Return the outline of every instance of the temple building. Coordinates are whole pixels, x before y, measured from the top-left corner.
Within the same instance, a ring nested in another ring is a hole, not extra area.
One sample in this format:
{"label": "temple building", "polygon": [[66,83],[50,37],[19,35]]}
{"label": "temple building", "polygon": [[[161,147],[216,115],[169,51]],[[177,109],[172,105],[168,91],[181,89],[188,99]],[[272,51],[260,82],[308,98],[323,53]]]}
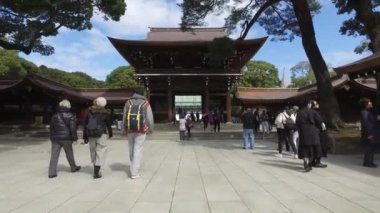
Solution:
{"label": "temple building", "polygon": [[146,40],[125,40],[110,38],[109,39],[118,51],[136,71],[136,76],[140,82],[144,85],[155,116],[155,120],[159,121],[172,121],[178,107],[176,100],[184,96],[196,96],[200,100],[198,112],[203,113],[207,112],[216,108],[224,112],[225,121],[231,121],[231,101],[232,95],[230,91],[234,83],[238,81],[241,75],[241,68],[251,59],[264,43],[267,38],[263,38],[248,40],[233,40],[234,52],[232,55],[224,59],[219,66],[215,67],[210,64],[210,60],[209,45],[217,38],[222,38],[228,36],[224,28],[194,28],[187,31],[183,31],[178,28],[150,28]]}

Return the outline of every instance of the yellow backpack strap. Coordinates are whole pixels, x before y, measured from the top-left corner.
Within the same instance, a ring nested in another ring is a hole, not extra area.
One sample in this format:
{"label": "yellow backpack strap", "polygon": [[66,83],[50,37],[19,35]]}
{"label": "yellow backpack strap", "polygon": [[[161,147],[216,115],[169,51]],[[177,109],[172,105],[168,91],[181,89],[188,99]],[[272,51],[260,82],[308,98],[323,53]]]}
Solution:
{"label": "yellow backpack strap", "polygon": [[[131,107],[132,103],[131,100],[128,100],[128,102],[129,106],[127,107],[129,107],[127,115],[127,121],[129,122],[130,121],[130,117]],[[128,122],[128,131],[130,128],[130,126]]]}
{"label": "yellow backpack strap", "polygon": [[138,124],[137,127],[138,125],[138,131],[140,131],[140,122],[143,122],[141,121],[140,120],[140,112],[142,107],[146,107],[145,106],[147,102],[145,101],[139,105],[139,107],[137,116],[138,122],[137,120]]}

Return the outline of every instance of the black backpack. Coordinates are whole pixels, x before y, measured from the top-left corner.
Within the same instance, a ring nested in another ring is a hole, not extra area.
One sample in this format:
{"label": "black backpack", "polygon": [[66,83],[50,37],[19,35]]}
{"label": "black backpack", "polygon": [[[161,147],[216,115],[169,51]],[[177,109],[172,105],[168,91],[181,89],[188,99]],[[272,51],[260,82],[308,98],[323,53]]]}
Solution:
{"label": "black backpack", "polygon": [[144,121],[145,119],[143,115],[143,111],[146,103],[146,101],[145,101],[140,104],[136,104],[135,101],[129,100],[128,102],[129,104],[126,110],[126,114],[124,124],[127,131],[138,132],[143,131],[144,125]]}
{"label": "black backpack", "polygon": [[288,130],[296,130],[297,128],[297,126],[292,118],[291,120],[291,118],[289,115],[288,117],[284,115],[286,119],[285,118],[284,128]]}
{"label": "black backpack", "polygon": [[101,137],[101,136],[104,132],[100,121],[99,120],[99,115],[94,114],[90,112],[88,114],[88,121],[86,127],[86,133],[88,137]]}

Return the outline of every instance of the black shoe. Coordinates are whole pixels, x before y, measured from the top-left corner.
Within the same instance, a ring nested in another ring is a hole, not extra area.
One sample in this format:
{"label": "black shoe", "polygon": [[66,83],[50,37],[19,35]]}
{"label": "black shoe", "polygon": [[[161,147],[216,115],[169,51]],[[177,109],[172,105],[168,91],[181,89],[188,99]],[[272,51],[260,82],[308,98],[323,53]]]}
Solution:
{"label": "black shoe", "polygon": [[363,164],[364,167],[376,168],[379,167],[375,164],[374,163],[370,164]]}
{"label": "black shoe", "polygon": [[70,171],[73,173],[79,171],[81,168],[81,166],[76,166],[75,168]]}
{"label": "black shoe", "polygon": [[305,161],[304,162],[304,168],[306,172],[310,172],[312,169],[311,165],[309,164]]}
{"label": "black shoe", "polygon": [[94,179],[98,179],[102,177],[101,173],[100,172],[100,168],[102,167],[98,166],[94,166],[94,173],[93,177]]}
{"label": "black shoe", "polygon": [[54,178],[58,176],[56,175],[50,175],[47,177],[52,178]]}
{"label": "black shoe", "polygon": [[313,167],[320,168],[325,168],[328,166],[326,164],[318,163],[316,164],[314,164]]}
{"label": "black shoe", "polygon": [[96,179],[98,179],[102,177],[101,173],[99,172],[96,174],[94,174],[93,178]]}

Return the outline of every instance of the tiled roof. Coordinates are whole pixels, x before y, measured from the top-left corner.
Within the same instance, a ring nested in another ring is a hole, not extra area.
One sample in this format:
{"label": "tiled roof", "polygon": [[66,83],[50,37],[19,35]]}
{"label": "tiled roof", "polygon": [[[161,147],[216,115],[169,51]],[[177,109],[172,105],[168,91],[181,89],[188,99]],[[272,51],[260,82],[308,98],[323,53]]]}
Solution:
{"label": "tiled roof", "polygon": [[215,38],[223,37],[227,36],[227,34],[225,28],[193,28],[186,31],[183,31],[179,28],[150,28],[150,30],[148,33],[146,40],[149,41],[211,41]]}
{"label": "tiled roof", "polygon": [[335,68],[334,69],[335,72],[339,74],[359,74],[367,72],[372,72],[376,69],[379,70],[380,68],[380,52],[377,52],[372,55],[359,60],[349,64]]}
{"label": "tiled roof", "polygon": [[[268,103],[279,102],[285,102],[300,98],[309,95],[317,93],[317,88],[316,83],[308,86],[300,88],[265,88],[243,87],[239,87],[236,94],[236,98],[244,102],[264,102]],[[336,77],[332,78],[332,84],[334,88],[338,87],[349,81],[348,76],[344,75],[340,77]]]}

